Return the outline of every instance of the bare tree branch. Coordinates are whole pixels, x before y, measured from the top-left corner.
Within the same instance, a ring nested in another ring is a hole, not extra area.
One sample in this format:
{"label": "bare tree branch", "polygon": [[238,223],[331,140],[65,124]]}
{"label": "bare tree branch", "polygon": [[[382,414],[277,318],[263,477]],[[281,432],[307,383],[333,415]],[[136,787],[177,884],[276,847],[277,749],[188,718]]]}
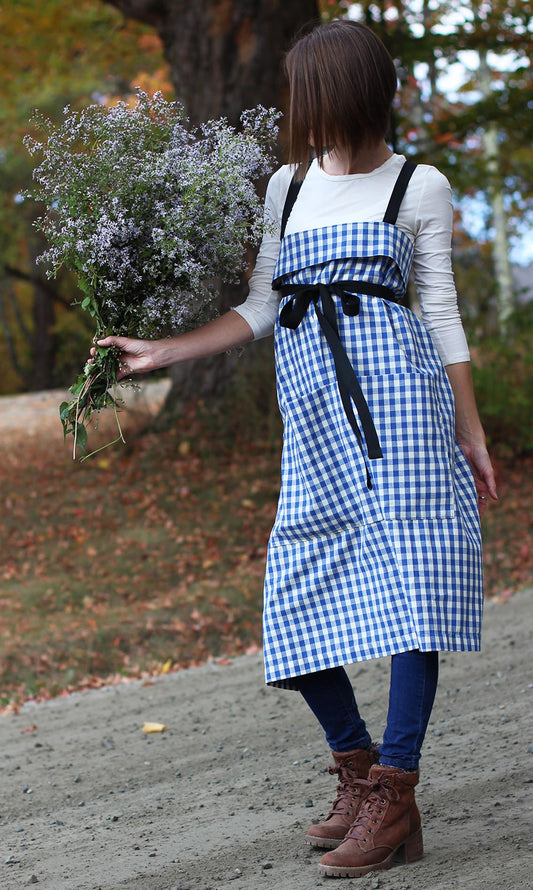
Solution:
{"label": "bare tree branch", "polygon": [[5,272],[11,277],[31,284],[42,288],[55,302],[59,303],[70,309],[71,303],[59,294],[55,288],[48,284],[45,279],[9,265],[4,265]]}

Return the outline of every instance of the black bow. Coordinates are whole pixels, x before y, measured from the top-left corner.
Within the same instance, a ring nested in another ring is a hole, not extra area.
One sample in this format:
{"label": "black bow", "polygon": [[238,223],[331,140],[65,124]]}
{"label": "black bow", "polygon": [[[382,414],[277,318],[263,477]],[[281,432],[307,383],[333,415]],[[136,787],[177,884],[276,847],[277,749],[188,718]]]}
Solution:
{"label": "black bow", "polygon": [[303,319],[311,302],[316,306],[319,295],[324,306],[324,294],[331,294],[340,298],[344,315],[357,316],[360,308],[360,298],[355,294],[347,293],[339,282],[329,285],[302,285],[295,288],[290,286],[290,291],[293,295],[284,306],[280,314],[280,325],[295,330]]}

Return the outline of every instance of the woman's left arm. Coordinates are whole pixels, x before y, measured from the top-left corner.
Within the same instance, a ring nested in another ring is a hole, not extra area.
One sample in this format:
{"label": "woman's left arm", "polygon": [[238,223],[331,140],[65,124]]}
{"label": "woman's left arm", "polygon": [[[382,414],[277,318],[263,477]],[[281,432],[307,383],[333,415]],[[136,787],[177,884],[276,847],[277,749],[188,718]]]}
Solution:
{"label": "woman's left arm", "polygon": [[447,365],[446,370],[454,394],[456,423],[456,438],[473,472],[476,487],[478,494],[480,515],[486,509],[488,502],[487,498],[498,499],[494,472],[486,446],[485,437],[476,405],[471,373],[470,362],[465,361]]}
{"label": "woman's left arm", "polygon": [[478,494],[480,514],[484,512],[490,498],[497,499],[494,471],[487,451],[484,432],[478,414],[473,387],[468,347],[459,312],[451,260],[451,246],[453,222],[452,192],[447,179],[434,168],[422,166],[419,176],[419,199],[414,222],[415,245],[413,264],[415,283],[422,310],[422,318],[445,366],[454,393],[456,420],[456,438],[472,470]]}

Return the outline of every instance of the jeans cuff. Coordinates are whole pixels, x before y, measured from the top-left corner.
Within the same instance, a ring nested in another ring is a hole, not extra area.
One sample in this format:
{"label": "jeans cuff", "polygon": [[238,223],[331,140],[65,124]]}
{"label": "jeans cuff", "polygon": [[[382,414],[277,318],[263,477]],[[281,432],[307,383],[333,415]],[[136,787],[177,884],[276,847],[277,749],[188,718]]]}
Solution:
{"label": "jeans cuff", "polygon": [[419,767],[419,758],[416,759],[404,757],[394,757],[380,756],[379,760],[379,764],[395,767],[409,772],[418,771]]}

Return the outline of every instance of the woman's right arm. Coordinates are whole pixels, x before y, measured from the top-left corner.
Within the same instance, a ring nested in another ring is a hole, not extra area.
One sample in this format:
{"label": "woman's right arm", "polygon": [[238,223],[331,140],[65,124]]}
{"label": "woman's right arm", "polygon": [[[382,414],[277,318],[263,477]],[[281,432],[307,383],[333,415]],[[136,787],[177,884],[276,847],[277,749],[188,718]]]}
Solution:
{"label": "woman's right arm", "polygon": [[120,365],[117,380],[135,373],[147,372],[192,359],[202,358],[224,352],[243,345],[253,340],[254,336],[251,326],[236,312],[231,310],[223,315],[192,331],[177,336],[156,340],[140,340],[123,337],[109,336],[98,341],[99,346],[116,346],[120,351],[118,357]]}

